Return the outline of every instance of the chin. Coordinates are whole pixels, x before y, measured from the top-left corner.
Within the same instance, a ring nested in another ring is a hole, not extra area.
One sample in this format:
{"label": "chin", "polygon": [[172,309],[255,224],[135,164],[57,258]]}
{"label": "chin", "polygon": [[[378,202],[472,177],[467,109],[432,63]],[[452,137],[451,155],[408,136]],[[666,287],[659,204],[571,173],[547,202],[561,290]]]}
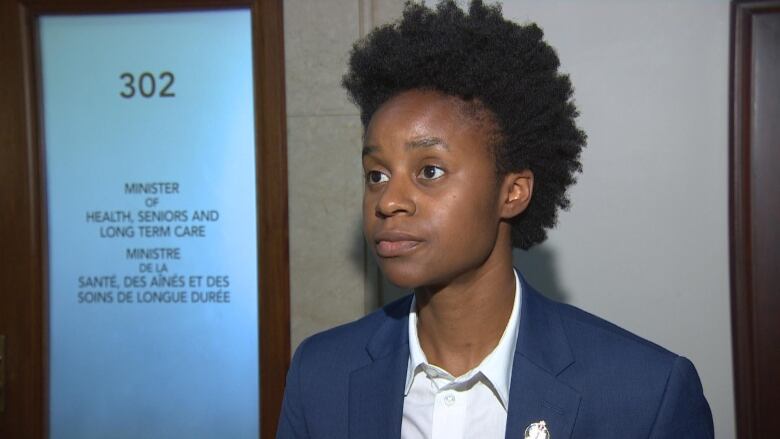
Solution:
{"label": "chin", "polygon": [[430,280],[427,274],[428,270],[416,264],[405,264],[392,259],[384,260],[379,259],[377,262],[383,274],[388,281],[399,288],[406,289],[413,289],[430,284]]}

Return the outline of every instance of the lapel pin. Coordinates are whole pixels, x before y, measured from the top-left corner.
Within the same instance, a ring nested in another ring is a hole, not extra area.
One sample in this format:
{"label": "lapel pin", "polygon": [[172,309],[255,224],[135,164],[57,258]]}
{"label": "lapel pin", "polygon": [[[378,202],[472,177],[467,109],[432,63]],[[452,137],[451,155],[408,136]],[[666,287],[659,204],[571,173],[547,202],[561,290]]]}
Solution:
{"label": "lapel pin", "polygon": [[551,439],[551,436],[547,428],[546,423],[543,419],[541,421],[531,424],[526,428],[524,436],[525,439]]}

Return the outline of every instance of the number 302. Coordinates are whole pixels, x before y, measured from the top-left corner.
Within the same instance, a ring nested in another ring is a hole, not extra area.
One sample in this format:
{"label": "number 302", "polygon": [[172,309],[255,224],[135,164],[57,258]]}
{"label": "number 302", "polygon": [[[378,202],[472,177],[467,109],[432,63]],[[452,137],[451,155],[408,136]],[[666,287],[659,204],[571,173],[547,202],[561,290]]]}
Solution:
{"label": "number 302", "polygon": [[[120,91],[120,96],[127,99],[133,98],[137,91],[142,97],[149,98],[154,96],[157,89],[157,83],[153,73],[145,72],[138,76],[137,83],[134,74],[125,72],[118,77],[124,81],[124,90]],[[174,73],[166,71],[159,74],[161,88],[159,92],[159,97],[175,97],[175,93],[171,89],[175,79]]]}

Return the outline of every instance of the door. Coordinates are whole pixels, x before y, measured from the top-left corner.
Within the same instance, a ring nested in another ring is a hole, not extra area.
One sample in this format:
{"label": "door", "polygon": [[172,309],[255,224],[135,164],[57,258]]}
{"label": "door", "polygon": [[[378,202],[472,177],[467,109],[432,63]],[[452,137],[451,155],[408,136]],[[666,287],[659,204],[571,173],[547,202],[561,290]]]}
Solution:
{"label": "door", "polygon": [[137,437],[273,437],[289,358],[289,290],[287,248],[286,178],[281,1],[220,2],[5,2],[0,7],[0,99],[2,270],[0,310],[0,437]]}

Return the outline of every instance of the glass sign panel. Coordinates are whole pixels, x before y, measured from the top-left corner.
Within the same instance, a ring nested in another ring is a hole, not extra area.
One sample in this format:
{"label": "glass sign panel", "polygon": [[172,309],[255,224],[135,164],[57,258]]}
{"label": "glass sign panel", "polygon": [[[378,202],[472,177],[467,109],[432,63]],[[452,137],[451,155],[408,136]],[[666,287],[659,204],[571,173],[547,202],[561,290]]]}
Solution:
{"label": "glass sign panel", "polygon": [[48,221],[50,380],[50,433],[52,438],[257,438],[259,432],[258,308],[254,117],[250,10],[228,10],[172,13],[42,16],[39,21]]}

